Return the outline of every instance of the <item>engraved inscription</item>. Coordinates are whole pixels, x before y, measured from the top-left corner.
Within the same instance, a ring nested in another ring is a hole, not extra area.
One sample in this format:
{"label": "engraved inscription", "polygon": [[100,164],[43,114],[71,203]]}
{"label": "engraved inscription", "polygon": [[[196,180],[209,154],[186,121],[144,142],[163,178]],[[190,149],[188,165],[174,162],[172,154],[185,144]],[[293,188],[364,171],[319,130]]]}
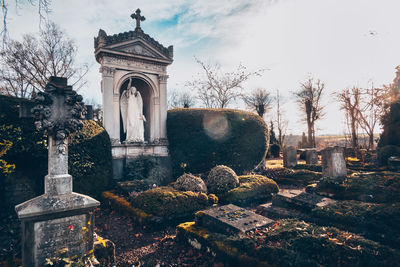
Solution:
{"label": "engraved inscription", "polygon": [[41,221],[34,223],[34,232],[35,236],[34,249],[34,253],[38,258],[36,262],[41,263],[45,262],[46,258],[49,257],[56,256],[57,252],[64,248],[68,247],[70,256],[78,255],[80,258],[85,252],[85,245],[82,241],[83,238],[81,232],[82,227],[86,226],[87,222],[86,219],[86,215],[83,214],[51,220]]}

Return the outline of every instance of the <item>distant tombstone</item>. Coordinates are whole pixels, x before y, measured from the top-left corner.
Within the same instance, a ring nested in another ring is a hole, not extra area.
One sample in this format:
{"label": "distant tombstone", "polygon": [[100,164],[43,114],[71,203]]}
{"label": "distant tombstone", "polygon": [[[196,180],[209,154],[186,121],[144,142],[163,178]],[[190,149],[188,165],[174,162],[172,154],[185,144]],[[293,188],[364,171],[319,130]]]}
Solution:
{"label": "distant tombstone", "polygon": [[297,151],[295,147],[293,146],[287,146],[289,147],[284,147],[283,152],[283,161],[284,167],[295,167],[297,164]]}
{"label": "distant tombstone", "polygon": [[232,204],[227,205],[218,207],[215,207],[202,211],[202,216],[196,219],[200,219],[196,223],[206,228],[216,232],[220,232],[226,234],[243,234],[247,232],[255,229],[259,227],[265,227],[270,225],[274,223],[274,221],[266,217],[257,214],[252,211],[241,208]]}
{"label": "distant tombstone", "polygon": [[[45,193],[18,205],[15,208],[22,225],[22,266],[44,266],[46,259],[57,255],[57,251],[68,246],[69,255],[80,257],[93,246],[93,236],[88,236],[93,234],[93,210],[101,203],[90,197],[72,192],[72,176],[68,174],[68,135],[80,129],[84,126],[81,120],[83,109],[82,97],[72,90],[72,86],[67,86],[67,78],[51,77],[49,82],[46,86],[45,91],[38,93],[35,99],[35,104],[32,111],[37,129],[45,131],[48,137],[48,173],[45,177]],[[83,226],[90,230],[85,234],[82,230]],[[82,242],[84,237],[88,239],[88,245]]]}
{"label": "distant tombstone", "polygon": [[318,155],[316,149],[310,149],[306,150],[306,164],[309,165],[314,165],[318,164]]}
{"label": "distant tombstone", "polygon": [[322,157],[322,172],[323,176],[334,177],[346,177],[347,173],[346,164],[344,156],[344,149],[341,147],[336,146],[334,147],[328,147],[321,151]]}

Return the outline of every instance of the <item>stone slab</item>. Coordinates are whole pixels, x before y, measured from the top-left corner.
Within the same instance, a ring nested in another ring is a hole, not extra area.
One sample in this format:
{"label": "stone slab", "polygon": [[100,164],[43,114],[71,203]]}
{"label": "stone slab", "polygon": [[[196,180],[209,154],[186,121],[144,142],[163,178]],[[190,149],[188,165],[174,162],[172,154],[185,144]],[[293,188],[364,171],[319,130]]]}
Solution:
{"label": "stone slab", "polygon": [[300,190],[285,190],[278,193],[275,197],[272,202],[274,206],[282,207],[301,208],[299,209],[311,210],[317,207],[322,207],[337,202],[334,200],[329,198],[314,194],[307,193]]}
{"label": "stone slab", "polygon": [[244,209],[239,207],[232,204],[227,205],[218,207],[215,207],[202,211],[202,216],[197,218],[200,225],[212,231],[220,232],[226,234],[232,234],[245,233],[256,228],[261,227],[272,225],[275,221],[265,217],[257,214],[249,210]]}
{"label": "stone slab", "polygon": [[289,218],[294,218],[294,217],[298,218],[301,216],[301,212],[291,209],[275,206],[272,205],[272,203],[265,203],[267,204],[262,204],[257,207],[257,212],[266,217],[274,219]]}

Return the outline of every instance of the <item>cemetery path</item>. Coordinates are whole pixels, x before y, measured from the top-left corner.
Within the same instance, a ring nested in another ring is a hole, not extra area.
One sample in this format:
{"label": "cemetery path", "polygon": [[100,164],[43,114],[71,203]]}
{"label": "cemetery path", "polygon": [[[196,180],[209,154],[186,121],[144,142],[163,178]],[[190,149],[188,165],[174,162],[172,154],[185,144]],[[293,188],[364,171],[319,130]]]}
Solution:
{"label": "cemetery path", "polygon": [[100,208],[96,211],[95,224],[96,227],[95,232],[103,238],[108,239],[115,243],[116,247],[116,265],[120,267],[129,266],[137,266],[145,263],[145,266],[156,266],[158,263],[161,266],[225,266],[209,253],[204,253],[199,251],[184,243],[175,242],[176,227],[166,227],[165,229],[154,231],[146,231],[142,226],[136,225],[129,217],[123,216],[107,208]]}

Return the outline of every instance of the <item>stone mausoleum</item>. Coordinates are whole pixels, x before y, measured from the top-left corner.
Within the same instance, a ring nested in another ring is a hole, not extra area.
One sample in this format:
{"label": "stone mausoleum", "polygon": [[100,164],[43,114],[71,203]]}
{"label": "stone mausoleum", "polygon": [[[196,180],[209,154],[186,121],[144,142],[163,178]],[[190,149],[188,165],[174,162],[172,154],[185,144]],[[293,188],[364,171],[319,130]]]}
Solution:
{"label": "stone mausoleum", "polygon": [[[139,24],[145,19],[138,10],[130,16],[136,21],[136,29],[132,31],[111,35],[107,35],[105,31],[100,29],[97,37],[94,38],[95,56],[97,61],[101,64],[100,71],[102,75],[101,87],[103,110],[103,125],[110,137],[112,145],[112,154],[114,162],[114,179],[121,179],[124,167],[128,161],[142,155],[153,156],[163,162],[168,162],[168,154],[166,134],[167,104],[167,66],[173,62],[173,46],[165,47],[148,35],[144,33]],[[124,133],[121,112],[121,95],[127,88],[130,81],[140,94],[143,101],[143,114],[146,119],[144,123],[144,142],[126,142],[126,134]]]}

